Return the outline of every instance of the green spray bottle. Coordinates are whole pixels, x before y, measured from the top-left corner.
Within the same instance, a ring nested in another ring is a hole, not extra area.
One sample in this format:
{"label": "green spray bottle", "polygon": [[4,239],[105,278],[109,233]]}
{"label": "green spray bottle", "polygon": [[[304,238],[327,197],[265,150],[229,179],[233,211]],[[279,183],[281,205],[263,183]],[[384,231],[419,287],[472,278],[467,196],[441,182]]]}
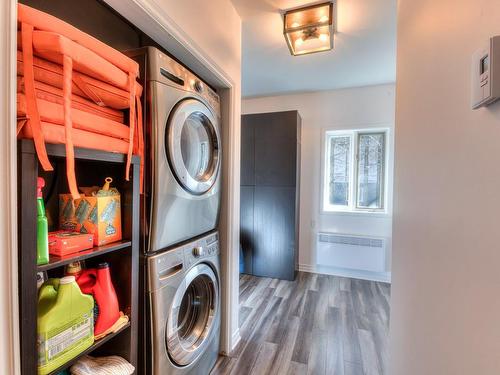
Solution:
{"label": "green spray bottle", "polygon": [[42,193],[42,189],[45,185],[44,179],[38,176],[37,183],[37,265],[41,265],[49,263],[48,240],[48,223],[45,210],[43,197]]}

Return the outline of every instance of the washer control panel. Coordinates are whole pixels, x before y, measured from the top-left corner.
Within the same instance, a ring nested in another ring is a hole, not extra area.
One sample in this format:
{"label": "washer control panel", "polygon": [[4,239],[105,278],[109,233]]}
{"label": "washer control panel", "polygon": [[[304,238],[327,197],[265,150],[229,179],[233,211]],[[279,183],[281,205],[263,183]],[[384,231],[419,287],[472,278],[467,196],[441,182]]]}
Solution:
{"label": "washer control panel", "polygon": [[219,250],[218,233],[213,233],[189,244],[185,245],[184,252],[185,265],[187,269],[202,259],[213,256],[219,254]]}
{"label": "washer control panel", "polygon": [[203,259],[219,254],[219,248],[218,233],[214,232],[199,239],[170,250],[155,255],[148,258],[148,267],[149,289],[150,292],[158,289],[170,283],[173,277],[181,277],[183,272],[187,271],[193,265]]}

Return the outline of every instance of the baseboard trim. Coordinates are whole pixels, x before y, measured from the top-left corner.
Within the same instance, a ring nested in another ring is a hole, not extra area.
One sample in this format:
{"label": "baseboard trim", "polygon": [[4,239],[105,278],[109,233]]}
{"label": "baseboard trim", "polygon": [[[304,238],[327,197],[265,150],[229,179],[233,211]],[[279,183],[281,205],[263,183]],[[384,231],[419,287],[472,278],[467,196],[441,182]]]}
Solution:
{"label": "baseboard trim", "polygon": [[322,274],[365,280],[374,281],[380,282],[391,283],[391,273],[389,272],[381,273],[368,271],[349,269],[339,268],[327,266],[316,265],[302,264],[298,264],[298,270],[304,272]]}
{"label": "baseboard trim", "polygon": [[[236,349],[237,345],[240,343],[241,339],[240,331],[239,328],[237,330],[233,332],[232,337],[232,345],[231,352]],[[231,353],[227,353],[226,351],[221,351],[221,355],[222,354],[226,356],[230,356]]]}

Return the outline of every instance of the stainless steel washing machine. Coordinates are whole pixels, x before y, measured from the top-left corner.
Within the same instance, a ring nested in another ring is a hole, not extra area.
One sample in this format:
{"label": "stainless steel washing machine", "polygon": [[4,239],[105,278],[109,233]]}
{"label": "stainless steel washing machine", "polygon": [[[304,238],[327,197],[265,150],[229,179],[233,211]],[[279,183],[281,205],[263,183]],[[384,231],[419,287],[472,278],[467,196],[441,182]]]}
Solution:
{"label": "stainless steel washing machine", "polygon": [[153,375],[202,375],[209,374],[217,359],[219,351],[220,329],[220,268],[218,234],[215,232],[189,243],[148,258],[148,295],[150,306],[150,335],[151,355],[148,356],[149,366]]}
{"label": "stainless steel washing machine", "polygon": [[133,57],[144,56],[146,91],[146,101],[145,138],[146,148],[145,199],[143,215],[143,234],[145,238],[145,253],[153,253],[209,232],[217,227],[219,213],[221,192],[221,138],[219,97],[210,87],[182,65],[152,46],[128,53]]}

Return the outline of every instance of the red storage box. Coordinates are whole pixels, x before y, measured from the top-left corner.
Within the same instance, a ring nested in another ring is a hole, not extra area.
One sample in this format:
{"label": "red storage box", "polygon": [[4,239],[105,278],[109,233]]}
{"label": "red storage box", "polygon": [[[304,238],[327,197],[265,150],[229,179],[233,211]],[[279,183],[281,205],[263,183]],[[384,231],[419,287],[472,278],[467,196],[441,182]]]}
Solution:
{"label": "red storage box", "polygon": [[86,250],[93,248],[94,236],[93,234],[85,234],[76,232],[66,231],[57,231],[49,233],[48,239],[49,243],[49,253],[57,256],[62,257],[70,255],[81,251]]}

